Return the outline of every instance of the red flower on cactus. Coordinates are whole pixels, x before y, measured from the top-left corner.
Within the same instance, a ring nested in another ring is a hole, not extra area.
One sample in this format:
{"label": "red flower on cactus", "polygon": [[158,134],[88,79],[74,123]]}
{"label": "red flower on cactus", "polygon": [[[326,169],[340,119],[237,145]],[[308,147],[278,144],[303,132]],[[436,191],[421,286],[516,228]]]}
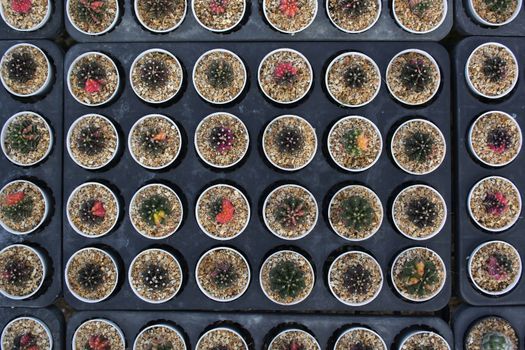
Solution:
{"label": "red flower on cactus", "polygon": [[88,342],[87,347],[90,350],[109,350],[110,348],[110,343],[108,339],[102,335],[93,335],[89,338]]}
{"label": "red flower on cactus", "polygon": [[23,191],[19,191],[17,192],[11,193],[6,196],[6,199],[5,204],[8,206],[12,206],[16,205],[22,201],[25,197],[26,196],[24,192]]}
{"label": "red flower on cactus", "polygon": [[484,206],[487,213],[495,216],[499,216],[503,214],[508,208],[508,200],[502,192],[496,191],[497,192],[487,193],[483,201]]}
{"label": "red flower on cactus", "polygon": [[106,212],[103,202],[99,201],[95,201],[91,209],[91,213],[93,216],[102,218],[105,216]]}
{"label": "red flower on cactus", "polygon": [[501,266],[500,262],[497,256],[492,255],[488,259],[486,263],[487,263],[486,270],[489,275],[498,281],[503,279],[506,278],[507,274],[503,266]]}
{"label": "red flower on cactus", "polygon": [[298,5],[297,0],[280,0],[279,10],[280,10],[282,14],[290,18],[293,18],[298,13],[299,9]]}
{"label": "red flower on cactus", "polygon": [[291,62],[285,62],[278,63],[274,70],[274,77],[278,84],[290,84],[294,82],[297,76],[298,70]]}
{"label": "red flower on cactus", "polygon": [[225,224],[231,221],[233,218],[235,211],[235,209],[231,201],[227,199],[223,198],[222,201],[222,209],[220,213],[216,215],[216,219],[217,223],[221,224]]}
{"label": "red flower on cactus", "polygon": [[305,348],[304,346],[296,341],[291,341],[286,349],[289,350],[304,350]]}
{"label": "red flower on cactus", "polygon": [[95,11],[99,11],[104,7],[105,3],[104,1],[94,1],[89,5],[91,9]]}
{"label": "red flower on cactus", "polygon": [[85,91],[89,93],[96,93],[101,91],[103,83],[101,80],[89,79],[87,79],[85,85]]}
{"label": "red flower on cactus", "polygon": [[228,0],[210,0],[209,7],[211,12],[215,15],[220,15],[225,13],[228,4]]}
{"label": "red flower on cactus", "polygon": [[32,0],[11,0],[11,9],[15,12],[21,14],[26,14],[30,12],[32,8]]}

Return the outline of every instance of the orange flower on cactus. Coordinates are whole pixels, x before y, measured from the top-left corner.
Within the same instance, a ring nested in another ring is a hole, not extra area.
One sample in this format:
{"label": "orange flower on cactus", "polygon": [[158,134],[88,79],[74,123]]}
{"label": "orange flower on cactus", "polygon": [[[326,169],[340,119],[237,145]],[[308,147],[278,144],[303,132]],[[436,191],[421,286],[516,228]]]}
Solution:
{"label": "orange flower on cactus", "polygon": [[235,208],[230,200],[224,198],[223,197],[222,202],[221,212],[217,214],[215,218],[218,224],[225,224],[231,221],[233,218],[235,212]]}
{"label": "orange flower on cactus", "polygon": [[25,193],[23,191],[19,191],[17,192],[11,193],[6,196],[6,205],[8,206],[12,206],[16,205],[22,201],[25,197]]}

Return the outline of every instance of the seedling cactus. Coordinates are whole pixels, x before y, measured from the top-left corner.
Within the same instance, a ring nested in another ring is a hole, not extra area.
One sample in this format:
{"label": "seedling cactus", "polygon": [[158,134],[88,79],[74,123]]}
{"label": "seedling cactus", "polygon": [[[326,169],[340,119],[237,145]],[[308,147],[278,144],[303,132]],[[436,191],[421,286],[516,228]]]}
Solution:
{"label": "seedling cactus", "polygon": [[410,134],[405,141],[404,150],[410,161],[414,161],[420,163],[427,161],[433,153],[433,147],[435,142],[433,138],[430,134],[418,131],[417,131]]}
{"label": "seedling cactus", "polygon": [[291,127],[286,127],[279,131],[277,138],[277,145],[279,149],[282,153],[290,154],[294,154],[302,148],[304,143],[304,139],[302,133],[299,129]]}
{"label": "seedling cactus", "polygon": [[222,261],[216,265],[211,273],[211,277],[213,282],[219,289],[223,289],[232,286],[239,277],[237,272],[232,264],[226,261]]}
{"label": "seedling cactus", "polygon": [[435,223],[438,216],[438,209],[435,203],[434,203],[427,198],[423,197],[414,199],[409,202],[406,209],[406,214],[409,220],[416,226],[421,229],[428,227],[432,227]]}
{"label": "seedling cactus", "polygon": [[94,291],[101,286],[104,281],[104,273],[100,265],[95,264],[91,263],[87,263],[86,265],[81,268],[78,272],[77,281],[81,287],[85,290],[90,291]]}
{"label": "seedling cactus", "polygon": [[488,9],[493,12],[500,14],[503,14],[507,12],[511,6],[512,6],[513,2],[512,0],[484,0],[484,2]]}
{"label": "seedling cactus", "polygon": [[483,335],[482,344],[482,350],[510,350],[514,347],[508,337],[503,334],[499,332],[489,332]]}
{"label": "seedling cactus", "polygon": [[235,73],[233,68],[231,64],[223,59],[216,59],[211,62],[207,68],[206,72],[206,76],[209,83],[213,88],[218,89],[224,89],[230,87],[233,81]]}
{"label": "seedling cactus", "polygon": [[280,224],[284,227],[293,228],[300,224],[304,221],[307,209],[305,204],[303,200],[299,198],[295,197],[287,197],[280,203],[276,209],[275,217]]}
{"label": "seedling cactus", "polygon": [[140,68],[140,79],[147,87],[152,88],[160,88],[164,87],[167,83],[169,79],[170,72],[164,61],[155,59],[150,59],[145,62]]}
{"label": "seedling cactus", "polygon": [[86,92],[93,93],[99,92],[105,82],[106,76],[106,72],[103,66],[99,62],[93,61],[81,63],[75,72],[78,87],[85,90]]}
{"label": "seedling cactus", "polygon": [[299,9],[298,0],[280,0],[279,9],[283,15],[289,18],[294,18],[299,11]]}
{"label": "seedling cactus", "polygon": [[498,56],[494,56],[492,57],[486,57],[483,66],[483,72],[486,77],[492,82],[497,82],[501,81],[506,77],[507,73],[507,62],[502,58]]}
{"label": "seedling cactus", "polygon": [[215,150],[221,154],[231,150],[233,147],[235,139],[234,131],[229,128],[224,126],[217,126],[212,129],[210,136],[210,141],[209,139],[211,145]]}
{"label": "seedling cactus", "polygon": [[83,350],[110,350],[111,348],[110,340],[103,335],[93,335],[89,337],[88,341],[85,345]]}
{"label": "seedling cactus", "polygon": [[503,193],[499,191],[494,192],[486,193],[483,203],[486,213],[495,216],[501,216],[508,208],[508,200]]}
{"label": "seedling cactus", "polygon": [[495,253],[491,255],[486,261],[485,270],[489,276],[493,278],[498,281],[505,279],[508,275],[508,274],[513,272],[513,268],[511,260],[505,255],[500,253]]}
{"label": "seedling cactus", "polygon": [[23,154],[27,154],[36,150],[41,139],[40,133],[36,124],[31,121],[26,119],[21,121],[15,121],[9,125],[7,136],[11,147],[15,150]]}
{"label": "seedling cactus", "polygon": [[106,0],[78,0],[77,5],[77,11],[79,19],[82,22],[92,24],[97,24],[101,23],[105,12],[107,8]]}
{"label": "seedling cactus", "polygon": [[24,286],[30,279],[33,272],[33,267],[22,260],[12,258],[7,261],[1,274],[2,281],[7,284],[19,287]]}
{"label": "seedling cactus", "polygon": [[361,264],[356,264],[349,267],[346,271],[343,276],[343,286],[352,294],[356,294],[361,295],[365,294],[369,291],[372,286],[372,277],[370,271]]}
{"label": "seedling cactus", "polygon": [[282,298],[295,298],[303,291],[306,286],[304,273],[293,261],[282,261],[270,270],[269,275],[270,288]]}
{"label": "seedling cactus", "polygon": [[84,201],[81,205],[80,212],[80,217],[83,222],[89,225],[96,225],[101,223],[105,219],[106,210],[102,201],[94,199]]}
{"label": "seedling cactus", "polygon": [[368,81],[368,77],[366,72],[361,65],[353,64],[345,70],[344,75],[344,81],[347,87],[351,88],[356,89],[362,88]]}
{"label": "seedling cactus", "polygon": [[89,156],[93,156],[98,154],[104,150],[105,144],[105,138],[103,133],[99,127],[93,125],[89,125],[80,130],[80,132],[76,141],[76,144],[79,151]]}
{"label": "seedling cactus", "polygon": [[487,143],[490,149],[497,153],[497,154],[501,154],[507,150],[512,144],[512,134],[508,132],[508,130],[502,127],[497,127],[497,128],[490,130],[487,136]]}
{"label": "seedling cactus", "polygon": [[424,91],[429,84],[433,81],[431,73],[431,69],[423,60],[418,58],[419,59],[412,59],[405,63],[402,68],[400,75],[401,81],[407,90],[413,91],[419,93]]}
{"label": "seedling cactus", "polygon": [[412,13],[419,17],[423,17],[428,9],[430,8],[430,2],[427,0],[408,0],[408,5]]}
{"label": "seedling cactus", "polygon": [[35,76],[37,68],[37,64],[31,53],[27,52],[16,52],[12,54],[12,56],[7,62],[6,67],[7,65],[8,77],[9,79],[17,83],[24,84],[33,79]]}
{"label": "seedling cactus", "polygon": [[141,139],[141,144],[144,150],[148,153],[154,156],[162,154],[166,150],[168,141],[168,135],[162,129],[158,128],[150,128],[142,134]]}
{"label": "seedling cactus", "polygon": [[144,9],[147,16],[154,19],[160,19],[165,17],[169,14],[174,12],[179,0],[143,0],[142,5]]}
{"label": "seedling cactus", "polygon": [[432,261],[415,258],[405,263],[398,277],[402,282],[408,293],[422,298],[430,292],[435,284],[439,282],[439,278],[436,265]]}
{"label": "seedling cactus", "polygon": [[37,337],[30,332],[28,332],[21,335],[16,336],[14,340],[14,345],[11,350],[38,350],[40,349],[37,344]]}
{"label": "seedling cactus", "polygon": [[369,140],[364,133],[360,130],[356,128],[352,128],[346,132],[343,136],[343,142],[346,152],[354,156],[359,156],[363,152],[368,149],[368,144]]}
{"label": "seedling cactus", "polygon": [[292,340],[287,346],[285,349],[288,350],[305,350],[305,346],[297,341],[296,340]]}
{"label": "seedling cactus", "polygon": [[147,289],[151,291],[160,291],[164,289],[168,286],[169,282],[169,273],[167,269],[163,266],[155,263],[150,263],[141,273],[142,280]]}
{"label": "seedling cactus", "polygon": [[285,61],[277,64],[274,70],[273,75],[275,80],[277,84],[282,85],[290,85],[294,83],[297,79],[298,69],[290,62]]}
{"label": "seedling cactus", "polygon": [[346,227],[359,231],[366,229],[371,226],[374,215],[374,211],[370,203],[367,199],[360,196],[354,195],[356,196],[351,196],[342,202],[341,219]]}
{"label": "seedling cactus", "polygon": [[171,206],[168,199],[166,197],[159,195],[152,195],[142,201],[139,208],[139,212],[142,219],[144,221],[151,226],[159,227],[163,225],[167,217],[171,212]]}
{"label": "seedling cactus", "polygon": [[29,196],[22,191],[19,191],[8,194],[1,208],[3,214],[9,219],[15,222],[20,222],[32,216],[34,205],[33,197]]}

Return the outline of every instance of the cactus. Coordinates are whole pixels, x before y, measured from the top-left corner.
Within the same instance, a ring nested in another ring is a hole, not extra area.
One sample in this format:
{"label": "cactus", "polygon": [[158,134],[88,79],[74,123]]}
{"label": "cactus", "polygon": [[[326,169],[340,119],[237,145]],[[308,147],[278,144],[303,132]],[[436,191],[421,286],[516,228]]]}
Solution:
{"label": "cactus", "polygon": [[140,205],[139,210],[140,215],[143,221],[152,226],[160,227],[165,222],[166,218],[171,212],[171,208],[169,200],[165,197],[160,195],[155,194],[143,200]]}
{"label": "cactus", "polygon": [[279,7],[280,12],[285,16],[289,18],[292,18],[296,16],[296,15],[299,11],[299,7],[298,0],[280,0]]}
{"label": "cactus", "polygon": [[275,216],[276,219],[283,227],[292,228],[304,222],[307,208],[306,205],[302,199],[295,197],[287,197],[280,203],[276,209]]}
{"label": "cactus", "polygon": [[488,57],[484,59],[483,66],[483,72],[486,77],[492,82],[497,82],[501,81],[506,77],[507,73],[507,62],[499,56],[495,56],[493,57]]}
{"label": "cactus", "polygon": [[223,261],[217,264],[216,264],[211,273],[210,276],[214,284],[220,289],[224,289],[229,287],[233,285],[239,277],[234,265],[226,261]]}
{"label": "cactus", "polygon": [[508,274],[513,272],[513,267],[512,262],[506,255],[499,253],[494,253],[488,257],[485,263],[485,270],[489,276],[493,278],[498,281],[506,278]]}
{"label": "cactus", "polygon": [[438,209],[435,203],[434,203],[425,197],[419,197],[421,198],[414,199],[409,202],[406,209],[406,214],[411,223],[412,223],[420,229],[433,226],[438,216]]}
{"label": "cactus", "polygon": [[219,153],[224,153],[231,150],[233,147],[235,139],[235,136],[232,129],[224,126],[217,126],[212,129],[210,134],[209,141],[210,145]]}
{"label": "cactus", "polygon": [[304,345],[296,340],[291,340],[284,349],[285,350],[304,350],[306,349]]}
{"label": "cactus", "polygon": [[513,346],[511,342],[507,336],[499,332],[495,332],[491,331],[483,335],[481,346],[482,350],[509,350],[513,348]]}
{"label": "cactus", "polygon": [[170,341],[164,342],[160,342],[160,341],[156,344],[150,345],[150,348],[147,348],[147,350],[172,350],[174,349],[173,345]]}
{"label": "cactus", "polygon": [[502,192],[496,191],[492,192],[486,193],[483,203],[486,213],[495,216],[499,216],[503,214],[507,210],[509,206],[508,200]]}
{"label": "cactus", "polygon": [[369,291],[372,286],[372,276],[369,270],[364,267],[363,265],[358,263],[349,267],[345,272],[343,276],[343,286],[352,294],[356,294],[361,295],[365,294]]}
{"label": "cactus", "polygon": [[26,119],[21,121],[15,121],[9,124],[6,137],[9,141],[10,147],[19,152],[23,154],[27,154],[36,150],[41,139],[41,135],[36,124],[30,120]]}
{"label": "cactus", "polygon": [[368,77],[366,72],[361,65],[357,64],[353,64],[346,69],[343,74],[344,81],[346,86],[350,88],[357,89],[362,88],[368,81]]}
{"label": "cactus", "polygon": [[293,155],[294,154],[301,150],[304,144],[304,140],[302,132],[298,129],[294,127],[285,127],[279,131],[276,138],[276,142],[280,152]]}
{"label": "cactus", "polygon": [[28,52],[14,52],[11,57],[6,64],[9,79],[17,83],[24,84],[28,82],[34,78],[37,70],[37,64],[32,54]]}
{"label": "cactus", "polygon": [[373,350],[375,349],[371,346],[360,341],[357,341],[357,342],[350,345],[349,350]]}
{"label": "cactus", "polygon": [[110,350],[111,348],[111,344],[109,339],[103,335],[97,334],[95,335],[91,335],[85,345],[83,350]]}
{"label": "cactus", "polygon": [[235,74],[234,70],[231,64],[224,59],[213,59],[210,63],[207,68],[206,73],[207,80],[212,87],[216,89],[224,89],[229,87],[233,83]]}
{"label": "cactus", "polygon": [[366,151],[368,148],[368,144],[369,140],[366,136],[361,130],[356,128],[352,128],[345,133],[342,138],[344,147],[347,153],[354,156],[360,156],[362,152]]}
{"label": "cactus", "polygon": [[427,295],[432,290],[432,286],[439,282],[439,277],[435,263],[429,260],[425,260],[418,258],[414,258],[404,264],[401,271],[398,276],[408,293],[420,297]]}
{"label": "cactus", "polygon": [[501,127],[497,127],[489,131],[487,135],[487,144],[490,149],[498,154],[500,154],[507,150],[512,144],[512,134],[505,128]]}
{"label": "cactus", "polygon": [[163,266],[158,264],[153,263],[149,263],[146,267],[141,274],[143,284],[144,284],[149,291],[160,291],[165,289],[170,282],[169,277],[169,273],[167,269]]}
{"label": "cactus", "polygon": [[369,11],[369,4],[368,0],[338,0],[338,6],[341,11],[351,18],[355,18],[360,16]]}
{"label": "cactus", "polygon": [[33,210],[34,206],[34,202],[32,197],[26,194],[22,190],[17,192],[9,193],[6,198],[1,208],[3,215],[9,219],[15,222],[20,222],[27,219],[31,217]]}
{"label": "cactus", "polygon": [[105,147],[105,143],[106,139],[101,129],[94,125],[88,125],[80,130],[79,134],[76,140],[76,145],[79,151],[84,154],[88,156],[94,156],[98,154],[103,151]]}
{"label": "cactus", "polygon": [[140,78],[143,83],[150,89],[157,88],[161,88],[165,86],[169,80],[170,72],[168,67],[163,60],[156,59],[150,59],[140,66]]}
{"label": "cactus", "polygon": [[342,203],[341,218],[345,226],[352,229],[359,231],[366,229],[371,226],[374,216],[374,210],[370,203],[367,199],[360,196],[355,195],[345,199]]}
{"label": "cactus", "polygon": [[161,19],[174,12],[178,4],[179,0],[143,0],[141,3],[144,9],[146,16],[153,19]]}
{"label": "cactus", "polygon": [[419,17],[423,17],[425,13],[430,7],[431,3],[427,0],[407,0],[410,11],[415,15]]}
{"label": "cactus", "polygon": [[33,271],[33,267],[24,261],[19,259],[13,258],[9,258],[5,264],[2,272],[1,273],[1,279],[7,284],[12,285],[17,287],[21,287],[25,285],[31,278]]}
{"label": "cactus", "polygon": [[12,9],[15,13],[23,15],[28,14],[30,13],[32,8],[33,2],[32,0],[11,0],[10,4]]}
{"label": "cactus", "polygon": [[235,212],[235,208],[232,202],[226,198],[218,198],[211,202],[210,211],[210,216],[214,219],[216,223],[221,224],[226,224],[232,220],[234,216]]}
{"label": "cactus", "polygon": [[229,0],[210,0],[209,5],[210,12],[214,15],[222,15],[226,13]]}
{"label": "cactus", "polygon": [[274,70],[273,75],[275,82],[279,85],[291,85],[297,80],[298,70],[291,62],[284,61],[277,64]]}
{"label": "cactus", "polygon": [[424,59],[411,59],[403,65],[401,70],[400,77],[402,83],[407,90],[413,91],[418,93],[423,92],[428,85],[433,81],[431,73],[431,68],[427,66],[423,60]]}
{"label": "cactus", "polygon": [[88,92],[98,92],[101,88],[105,81],[107,75],[105,69],[99,62],[95,61],[82,62],[75,71],[75,75],[77,82],[77,86],[81,89],[83,89]]}
{"label": "cactus", "polygon": [[104,17],[104,15],[107,9],[107,5],[106,0],[77,0],[77,6],[76,11],[78,15],[78,19],[82,22],[87,23],[93,25],[100,24]]}
{"label": "cactus", "polygon": [[[14,350],[40,350],[40,347],[38,345],[38,337],[31,333],[31,332],[27,332],[16,336],[13,341],[13,345],[11,349]],[[9,348],[5,347],[6,350]]]}
{"label": "cactus", "polygon": [[168,137],[166,133],[162,129],[158,128],[150,128],[141,135],[140,143],[145,152],[151,154],[149,155],[157,156],[161,154],[166,150],[168,142]]}
{"label": "cactus", "polygon": [[285,260],[277,263],[269,272],[269,281],[271,290],[277,293],[282,298],[295,298],[303,291],[306,285],[304,273],[299,266],[298,266],[292,261]]}
{"label": "cactus", "polygon": [[94,291],[99,288],[104,281],[104,272],[101,266],[97,264],[92,263],[88,263],[82,267],[78,272],[77,277],[77,283],[85,290],[90,291]]}
{"label": "cactus", "polygon": [[99,224],[103,221],[105,217],[106,211],[104,207],[104,203],[99,200],[90,199],[83,202],[80,207],[80,218],[83,223],[90,225],[95,225]]}
{"label": "cactus", "polygon": [[484,0],[484,2],[487,8],[492,12],[494,12],[498,14],[504,14],[511,9],[512,4],[513,6],[513,1],[511,0]]}
{"label": "cactus", "polygon": [[417,131],[410,134],[406,139],[404,143],[404,149],[405,153],[410,161],[414,161],[420,163],[427,161],[433,152],[434,140],[430,134],[418,131]]}

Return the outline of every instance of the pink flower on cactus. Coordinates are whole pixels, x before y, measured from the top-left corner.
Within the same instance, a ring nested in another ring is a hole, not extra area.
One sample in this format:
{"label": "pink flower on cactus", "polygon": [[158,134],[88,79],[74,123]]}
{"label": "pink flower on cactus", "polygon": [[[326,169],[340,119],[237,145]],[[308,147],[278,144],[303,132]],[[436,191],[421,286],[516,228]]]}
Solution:
{"label": "pink flower on cactus", "polygon": [[11,9],[15,12],[21,14],[26,14],[30,12],[32,8],[32,0],[11,0]]}
{"label": "pink flower on cactus", "polygon": [[210,0],[209,7],[211,12],[215,15],[221,15],[225,13],[228,4],[228,0]]}

